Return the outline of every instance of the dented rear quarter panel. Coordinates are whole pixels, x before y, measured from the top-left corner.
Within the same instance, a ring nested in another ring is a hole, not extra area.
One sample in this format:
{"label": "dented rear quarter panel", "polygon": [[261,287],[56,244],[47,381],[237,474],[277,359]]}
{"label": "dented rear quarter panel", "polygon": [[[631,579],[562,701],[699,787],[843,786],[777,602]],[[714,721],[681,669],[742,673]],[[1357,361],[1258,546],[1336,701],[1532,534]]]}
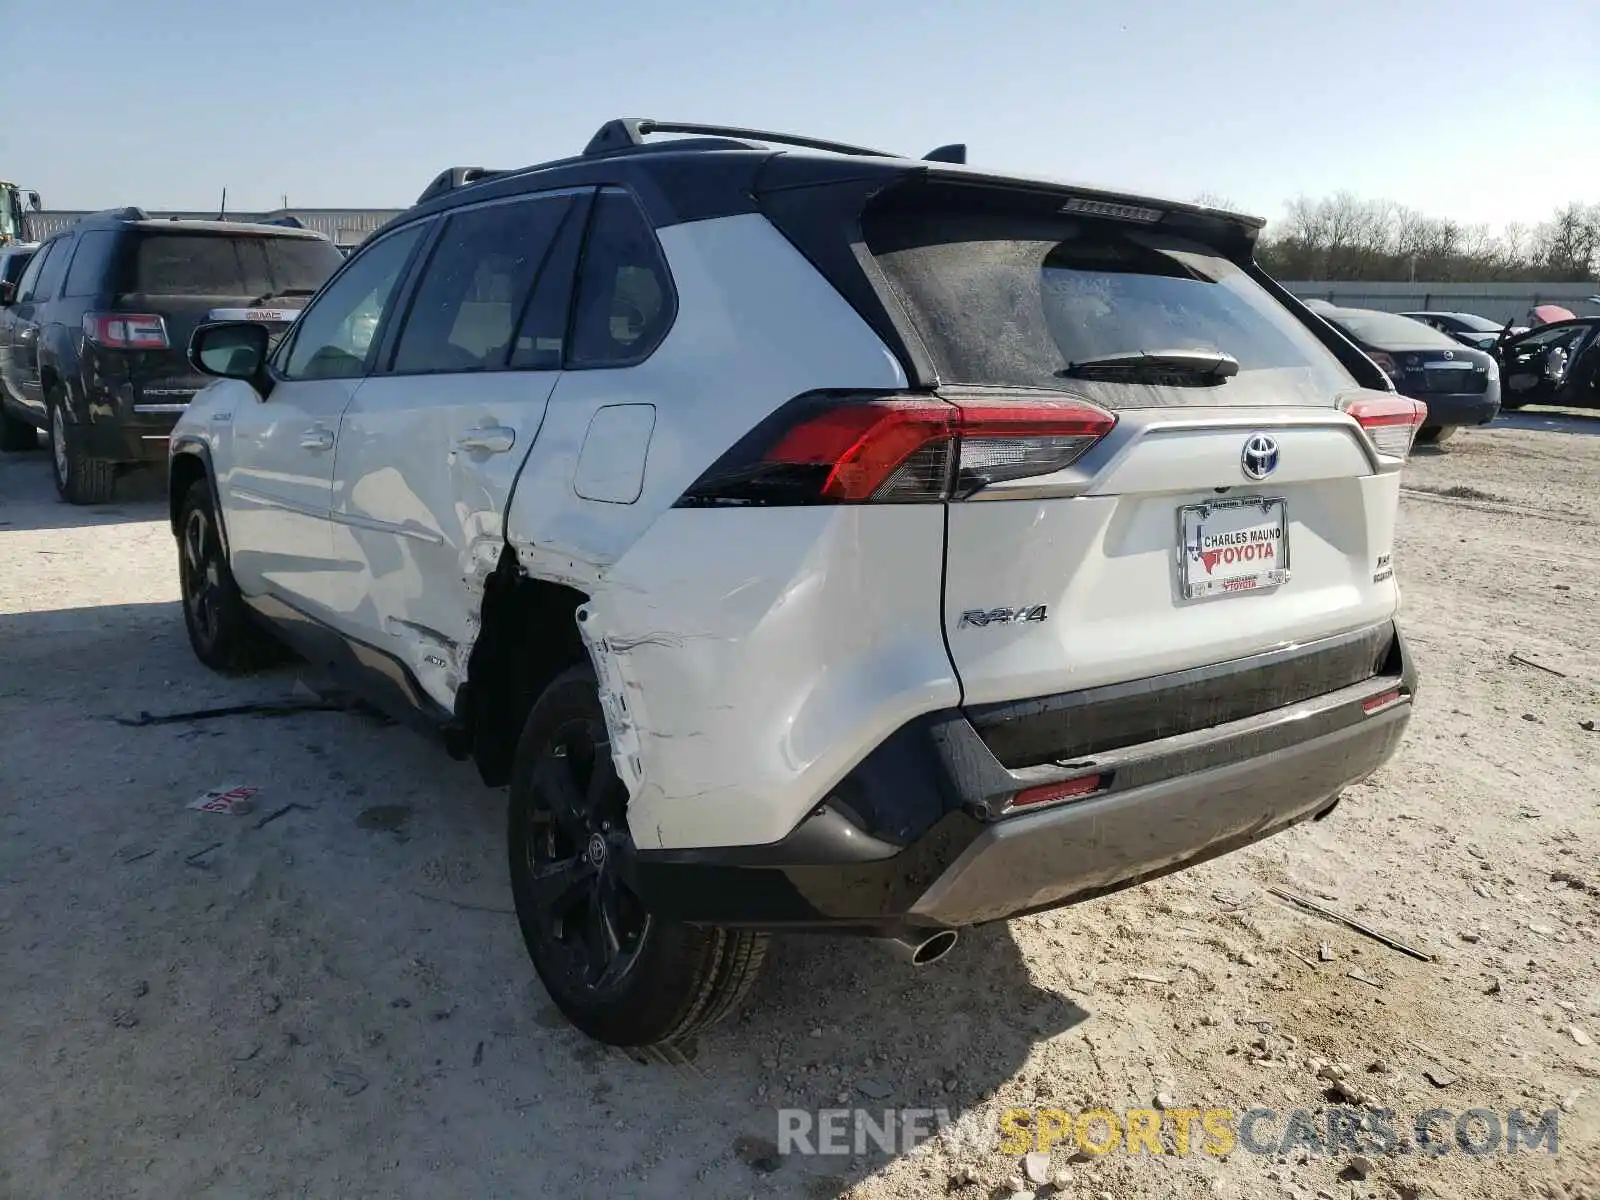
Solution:
{"label": "dented rear quarter panel", "polygon": [[[633,792],[631,825],[642,848],[752,844],[780,839],[875,744],[910,716],[957,702],[957,685],[943,646],[939,607],[944,515],[938,506],[837,509],[674,509],[677,498],[726,449],[788,399],[815,388],[902,388],[906,375],[878,337],[764,218],[752,215],[678,225],[659,233],[680,298],[676,324],[653,356],[633,368],[563,372],[519,478],[507,519],[508,539],[528,575],[577,588],[590,597],[581,626],[607,690],[618,770]],[[574,488],[574,474],[597,409],[626,403],[656,406],[638,499],[624,504],[583,499]]]}

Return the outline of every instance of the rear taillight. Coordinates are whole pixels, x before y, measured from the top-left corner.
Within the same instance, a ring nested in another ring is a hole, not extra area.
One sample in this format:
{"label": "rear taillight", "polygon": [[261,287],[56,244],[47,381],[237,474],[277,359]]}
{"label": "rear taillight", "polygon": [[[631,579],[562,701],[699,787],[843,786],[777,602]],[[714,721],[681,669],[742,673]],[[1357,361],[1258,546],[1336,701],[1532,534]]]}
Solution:
{"label": "rear taillight", "polygon": [[105,348],[131,350],[167,349],[169,345],[163,316],[156,314],[116,313],[91,313],[84,314],[82,324],[83,334],[93,342]]}
{"label": "rear taillight", "polygon": [[1403,396],[1354,400],[1344,410],[1361,425],[1379,453],[1386,456],[1402,459],[1407,458],[1416,434],[1426,418],[1427,408],[1423,402]]}
{"label": "rear taillight", "polygon": [[1114,415],[1077,399],[1048,397],[1008,400],[951,397],[817,393],[790,402],[714,463],[681,498],[678,506],[882,503],[923,503],[962,499],[996,483],[1048,474],[1067,468],[1116,425]]}

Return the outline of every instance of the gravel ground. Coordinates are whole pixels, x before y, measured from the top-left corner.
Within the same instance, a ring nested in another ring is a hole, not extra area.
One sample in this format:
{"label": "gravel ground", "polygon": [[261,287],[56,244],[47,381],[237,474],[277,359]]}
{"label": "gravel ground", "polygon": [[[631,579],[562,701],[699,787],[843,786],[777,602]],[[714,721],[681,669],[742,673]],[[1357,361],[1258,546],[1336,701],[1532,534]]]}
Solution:
{"label": "gravel ground", "polygon": [[[1112,898],[974,933],[940,964],[913,973],[869,945],[783,940],[751,1005],[676,1061],[639,1061],[592,1045],[565,1025],[532,975],[511,916],[503,858],[503,797],[416,734],[345,711],[129,726],[140,715],[288,697],[299,677],[293,669],[227,682],[199,667],[185,644],[162,502],[149,488],[103,511],[57,503],[43,454],[0,455],[0,1196],[24,1198],[231,1196],[985,1197],[1023,1190],[1018,1156],[967,1144],[829,1158],[773,1155],[780,1107],[938,1107],[992,1125],[1000,1107],[1185,1107],[1322,1111],[1344,1091],[1410,1120],[1426,1108],[1559,1111],[1559,1153],[1400,1155],[1115,1154],[1073,1162],[1058,1150],[1041,1196],[1494,1197],[1600,1195],[1600,738],[1600,640],[1592,636],[1600,587],[1600,419],[1525,413],[1418,455],[1409,468],[1396,561],[1424,689],[1403,751],[1329,818],[1193,871]],[[1423,948],[1426,963],[1272,896],[1281,884]],[[186,806],[208,788],[237,782],[261,788],[247,815],[200,813]]]}

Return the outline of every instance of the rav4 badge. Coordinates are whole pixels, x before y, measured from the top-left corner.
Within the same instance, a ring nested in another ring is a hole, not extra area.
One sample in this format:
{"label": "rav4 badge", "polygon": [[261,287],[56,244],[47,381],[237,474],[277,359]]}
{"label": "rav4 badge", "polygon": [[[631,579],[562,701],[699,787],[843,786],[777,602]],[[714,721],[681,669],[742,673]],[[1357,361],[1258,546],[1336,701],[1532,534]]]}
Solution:
{"label": "rav4 badge", "polygon": [[1006,607],[983,610],[965,610],[958,621],[958,628],[983,627],[1030,622],[1042,622],[1047,619],[1047,606],[1042,604],[1014,608]]}

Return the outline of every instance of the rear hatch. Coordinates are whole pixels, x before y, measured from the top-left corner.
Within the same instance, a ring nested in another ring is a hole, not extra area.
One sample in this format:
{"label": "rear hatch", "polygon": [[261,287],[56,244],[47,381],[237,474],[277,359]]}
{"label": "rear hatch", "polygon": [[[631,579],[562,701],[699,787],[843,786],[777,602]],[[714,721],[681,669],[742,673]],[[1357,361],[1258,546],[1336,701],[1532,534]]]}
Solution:
{"label": "rear hatch", "polygon": [[[1240,251],[1237,228],[1164,222],[1160,208],[1098,204],[988,186],[933,183],[892,189],[865,208],[862,246],[937,369],[939,396],[980,415],[961,445],[958,493],[948,506],[944,611],[947,643],[969,706],[1036,698],[1175,673],[1382,625],[1395,611],[1398,595],[1389,565],[1398,499],[1398,469],[1421,417],[1417,404],[1357,383],[1382,378],[1314,318],[1295,315]],[[1384,647],[1346,657],[1323,680],[1325,692],[1373,675]],[[992,436],[1012,414],[1038,437]],[[1256,712],[1293,700],[1267,686],[1255,698]],[[1035,740],[1021,759],[1047,762],[1054,749]],[[1196,711],[1184,727],[1226,718]]]}
{"label": "rear hatch", "polygon": [[344,260],[326,239],[299,234],[252,229],[184,228],[147,225],[136,228],[120,255],[115,313],[101,316],[104,335],[98,339],[101,349],[120,359],[136,404],[170,411],[183,406],[206,381],[187,362],[187,345],[195,327],[210,320],[256,320],[274,329],[274,341],[288,329],[308,299]]}

